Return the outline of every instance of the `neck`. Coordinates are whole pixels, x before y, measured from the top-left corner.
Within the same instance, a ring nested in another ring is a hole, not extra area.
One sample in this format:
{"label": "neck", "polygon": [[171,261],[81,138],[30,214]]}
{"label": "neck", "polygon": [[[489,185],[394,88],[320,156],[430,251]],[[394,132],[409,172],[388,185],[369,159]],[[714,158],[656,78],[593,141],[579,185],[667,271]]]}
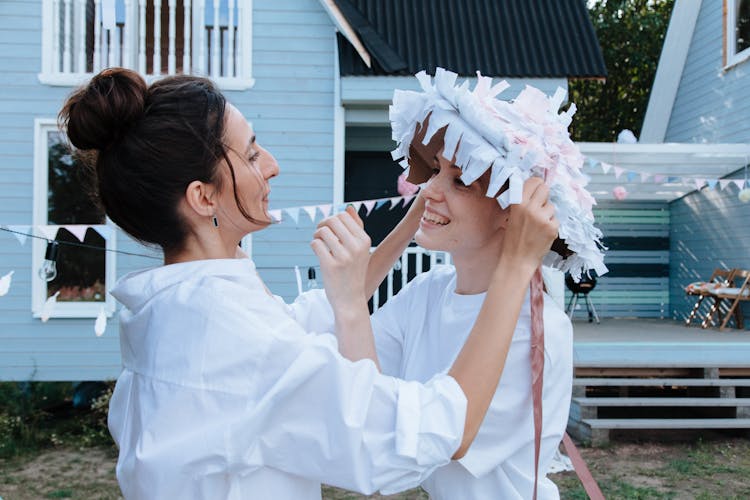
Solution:
{"label": "neck", "polygon": [[238,257],[238,241],[242,238],[238,236],[222,237],[221,233],[215,228],[208,227],[201,231],[189,233],[180,249],[165,251],[165,264],[170,264],[200,260],[215,259],[229,259]]}
{"label": "neck", "polygon": [[452,260],[456,270],[456,293],[469,295],[486,292],[488,289],[502,250],[502,239],[498,238],[479,248],[451,254]]}

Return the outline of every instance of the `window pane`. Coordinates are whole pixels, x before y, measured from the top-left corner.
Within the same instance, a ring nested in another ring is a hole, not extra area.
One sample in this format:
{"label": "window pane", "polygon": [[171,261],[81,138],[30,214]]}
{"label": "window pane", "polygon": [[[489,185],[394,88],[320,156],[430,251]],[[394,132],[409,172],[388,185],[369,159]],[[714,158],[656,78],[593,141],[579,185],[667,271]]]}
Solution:
{"label": "window pane", "polygon": [[48,224],[104,224],[104,213],[98,209],[89,196],[89,188],[83,180],[82,176],[84,169],[71,155],[59,132],[55,131],[49,131],[48,137]]}
{"label": "window pane", "polygon": [[[47,223],[51,225],[82,224],[103,224],[105,219],[102,211],[98,209],[88,194],[89,190],[87,183],[83,182],[82,175],[85,171],[83,166],[72,156],[61,134],[57,131],[50,131],[47,136],[48,140],[48,198]],[[64,244],[60,245],[57,260],[57,277],[47,284],[47,297],[59,291],[58,302],[105,302],[105,253],[102,249],[106,247],[106,241],[94,229],[87,229],[83,243],[96,248],[87,248]],[[81,244],[77,237],[64,228],[59,228],[56,241]]]}
{"label": "window pane", "polygon": [[750,0],[740,0],[738,3],[737,21],[736,28],[736,54],[750,47]]}
{"label": "window pane", "polygon": [[[103,249],[106,243],[102,236],[89,227],[85,235],[83,243],[98,248],[85,248],[64,244],[60,244],[57,261],[57,277],[47,284],[47,293],[48,297],[59,291],[58,302],[105,302],[105,253]],[[55,239],[61,242],[80,243],[76,237],[64,228],[60,228]]]}

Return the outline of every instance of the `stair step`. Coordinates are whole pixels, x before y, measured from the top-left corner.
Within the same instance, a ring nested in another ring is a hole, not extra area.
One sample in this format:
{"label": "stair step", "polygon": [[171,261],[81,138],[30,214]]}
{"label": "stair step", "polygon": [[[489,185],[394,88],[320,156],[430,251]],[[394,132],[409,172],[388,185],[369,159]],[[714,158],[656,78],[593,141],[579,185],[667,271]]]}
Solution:
{"label": "stair step", "polygon": [[680,378],[576,378],[572,381],[574,386],[681,386],[705,386],[710,387],[727,386],[750,387],[750,378],[738,379]]}
{"label": "stair step", "polygon": [[741,429],[750,428],[750,418],[741,419],[737,419],[715,418],[717,419],[584,419],[583,422],[593,429]]}
{"label": "stair step", "polygon": [[574,397],[572,400],[582,406],[590,406],[601,407],[605,406],[614,407],[725,407],[750,406],[750,398],[686,398],[638,397]]}

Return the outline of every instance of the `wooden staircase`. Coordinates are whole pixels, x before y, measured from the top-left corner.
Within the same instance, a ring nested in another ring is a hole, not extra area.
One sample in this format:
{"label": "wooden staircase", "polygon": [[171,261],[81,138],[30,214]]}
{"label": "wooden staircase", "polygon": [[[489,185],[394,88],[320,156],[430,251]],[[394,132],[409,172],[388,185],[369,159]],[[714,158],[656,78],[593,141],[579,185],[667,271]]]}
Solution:
{"label": "wooden staircase", "polygon": [[609,442],[611,431],[624,430],[661,430],[750,429],[750,374],[743,370],[710,368],[712,369],[655,369],[651,370],[577,369],[573,385],[573,393],[568,424],[568,433],[579,440],[599,446]]}

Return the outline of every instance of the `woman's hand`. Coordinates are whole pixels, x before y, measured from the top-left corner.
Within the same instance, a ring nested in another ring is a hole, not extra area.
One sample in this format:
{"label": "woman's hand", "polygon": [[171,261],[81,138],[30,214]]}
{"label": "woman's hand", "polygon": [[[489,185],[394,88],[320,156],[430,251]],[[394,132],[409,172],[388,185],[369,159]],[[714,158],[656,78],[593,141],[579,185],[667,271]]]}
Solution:
{"label": "woman's hand", "polygon": [[319,223],[311,244],[313,250],[319,259],[325,287],[326,294],[334,309],[355,302],[366,301],[365,294],[365,279],[369,258],[371,240],[363,228],[363,223],[354,208],[350,206],[343,212],[327,218]]}
{"label": "woman's hand", "polygon": [[370,239],[363,229],[363,224],[355,209],[350,206],[344,212],[326,219],[319,224],[311,245],[319,259],[324,282],[325,291],[335,316],[335,333],[338,340],[339,350],[343,356],[353,361],[364,359],[371,359],[379,369],[365,292],[365,278],[369,260]]}
{"label": "woman's hand", "polygon": [[555,217],[554,206],[549,201],[549,190],[541,178],[533,177],[524,182],[522,203],[510,206],[509,213],[509,220],[505,235],[502,255],[533,271],[540,266],[543,258],[549,251],[553,242],[558,235],[559,223]]}

